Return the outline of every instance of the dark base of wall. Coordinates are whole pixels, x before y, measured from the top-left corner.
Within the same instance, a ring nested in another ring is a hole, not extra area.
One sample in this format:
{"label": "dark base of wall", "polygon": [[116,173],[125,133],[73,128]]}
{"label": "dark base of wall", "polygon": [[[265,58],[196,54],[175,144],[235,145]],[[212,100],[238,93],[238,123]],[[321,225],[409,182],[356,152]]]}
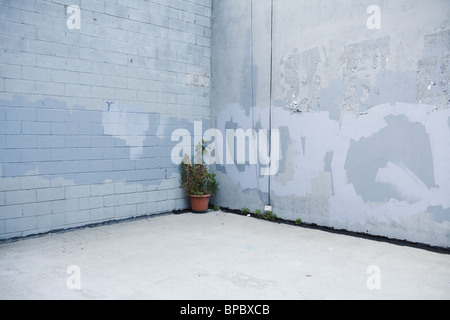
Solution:
{"label": "dark base of wall", "polygon": [[[433,246],[425,244],[412,242],[406,240],[394,239],[382,236],[371,235],[369,234],[349,231],[344,229],[337,229],[330,227],[322,226],[315,224],[310,224],[302,222],[299,224],[295,221],[287,220],[280,218],[275,218],[272,222],[276,223],[285,224],[291,225],[297,227],[310,229],[319,230],[326,232],[365,239],[393,244],[395,245],[415,248],[429,251],[442,254],[450,254],[450,247],[441,247]],[[241,210],[238,210],[226,208],[221,208],[222,211],[234,214],[241,215],[249,215],[254,218],[260,219],[256,214],[252,213],[242,213]]]}
{"label": "dark base of wall", "polygon": [[[41,237],[48,235],[55,234],[59,234],[66,233],[78,230],[97,228],[98,227],[123,223],[159,217],[176,213],[176,212],[169,212],[165,213],[151,214],[146,215],[133,217],[129,218],[112,220],[103,222],[90,224],[82,226],[63,229],[58,229],[47,232],[42,233],[38,233],[20,237],[15,237],[7,239],[0,239],[0,244],[13,242]],[[188,212],[186,211],[176,211],[179,213],[184,212]]]}
{"label": "dark base of wall", "polygon": [[[299,224],[294,221],[277,218],[270,222],[291,225],[297,227],[323,231],[326,232],[376,241],[388,243],[400,246],[410,247],[429,251],[442,254],[450,254],[450,247],[439,247],[418,243],[412,242],[405,240],[394,239],[386,237],[354,232],[342,229],[336,229],[329,227],[322,226],[314,224],[302,223]],[[171,212],[157,214],[153,214],[118,220],[114,220],[77,227],[65,229],[61,229],[43,233],[30,235],[22,237],[16,237],[4,240],[0,240],[0,244],[35,238],[53,234],[59,234],[78,230],[94,228],[121,223],[141,220],[174,214],[177,215],[192,212],[188,209],[183,210],[178,210]],[[253,213],[243,213],[239,210],[224,208],[219,208],[224,212],[243,216],[243,215],[252,217],[258,219],[262,219]],[[213,206],[209,208],[213,211]]]}

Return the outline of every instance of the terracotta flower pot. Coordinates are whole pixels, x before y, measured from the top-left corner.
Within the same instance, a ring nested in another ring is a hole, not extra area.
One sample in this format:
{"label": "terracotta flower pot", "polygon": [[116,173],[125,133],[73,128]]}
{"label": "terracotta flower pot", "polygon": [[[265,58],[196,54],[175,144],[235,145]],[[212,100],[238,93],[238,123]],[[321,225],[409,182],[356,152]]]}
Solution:
{"label": "terracotta flower pot", "polygon": [[205,213],[208,211],[210,195],[206,195],[200,196],[190,195],[191,208],[194,213]]}

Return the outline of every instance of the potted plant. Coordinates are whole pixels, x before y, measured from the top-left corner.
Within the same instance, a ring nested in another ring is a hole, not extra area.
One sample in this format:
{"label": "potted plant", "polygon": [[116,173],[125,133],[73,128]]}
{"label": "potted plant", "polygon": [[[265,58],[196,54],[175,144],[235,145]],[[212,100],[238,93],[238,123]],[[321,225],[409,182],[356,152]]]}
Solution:
{"label": "potted plant", "polygon": [[[218,188],[218,184],[215,178],[215,174],[209,172],[207,167],[203,161],[203,155],[205,152],[207,147],[203,139],[201,145],[196,147],[197,155],[196,160],[193,164],[186,154],[180,166],[181,182],[181,186],[190,197],[191,208],[194,213],[204,213],[208,211],[210,197],[215,194]],[[201,151],[201,156],[198,155]]]}

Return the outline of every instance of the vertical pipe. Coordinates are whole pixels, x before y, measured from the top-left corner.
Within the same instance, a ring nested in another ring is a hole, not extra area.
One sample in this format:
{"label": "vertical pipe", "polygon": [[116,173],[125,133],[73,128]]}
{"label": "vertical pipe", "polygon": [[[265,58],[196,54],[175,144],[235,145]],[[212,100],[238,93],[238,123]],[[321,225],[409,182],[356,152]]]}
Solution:
{"label": "vertical pipe", "polygon": [[[271,28],[270,33],[270,47],[271,45],[270,52],[270,91],[269,122],[269,155],[270,163],[272,160],[272,144],[271,146],[272,140],[271,138],[272,134],[272,108],[273,104],[272,100],[273,100],[272,96],[273,92],[273,32],[274,10],[274,0],[271,0],[271,14],[270,21],[271,19],[270,28]],[[268,204],[271,205],[271,173],[269,170],[268,185]],[[271,163],[269,169],[270,171]]]}
{"label": "vertical pipe", "polygon": [[[251,66],[251,100],[252,106],[251,104],[252,120],[252,129],[255,130],[255,115],[254,110],[255,106],[254,95],[254,47],[253,24],[253,0],[250,0],[250,30],[251,36],[250,34]],[[258,162],[255,166],[255,171],[256,183],[258,191],[258,193],[261,199],[260,191],[261,193],[259,182],[259,167]],[[257,148],[255,148],[255,152],[256,152],[255,158],[258,159],[258,152]]]}

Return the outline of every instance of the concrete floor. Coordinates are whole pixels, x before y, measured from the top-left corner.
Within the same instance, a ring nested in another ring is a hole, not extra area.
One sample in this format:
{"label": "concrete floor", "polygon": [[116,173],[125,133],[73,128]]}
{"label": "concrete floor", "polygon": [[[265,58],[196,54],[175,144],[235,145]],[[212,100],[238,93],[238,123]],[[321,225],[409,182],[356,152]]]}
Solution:
{"label": "concrete floor", "polygon": [[0,299],[178,299],[199,300],[222,299],[226,300],[357,299],[450,299],[450,256],[421,249],[265,221],[223,212],[210,212],[206,214],[163,215],[151,218],[45,236],[0,244]]}

